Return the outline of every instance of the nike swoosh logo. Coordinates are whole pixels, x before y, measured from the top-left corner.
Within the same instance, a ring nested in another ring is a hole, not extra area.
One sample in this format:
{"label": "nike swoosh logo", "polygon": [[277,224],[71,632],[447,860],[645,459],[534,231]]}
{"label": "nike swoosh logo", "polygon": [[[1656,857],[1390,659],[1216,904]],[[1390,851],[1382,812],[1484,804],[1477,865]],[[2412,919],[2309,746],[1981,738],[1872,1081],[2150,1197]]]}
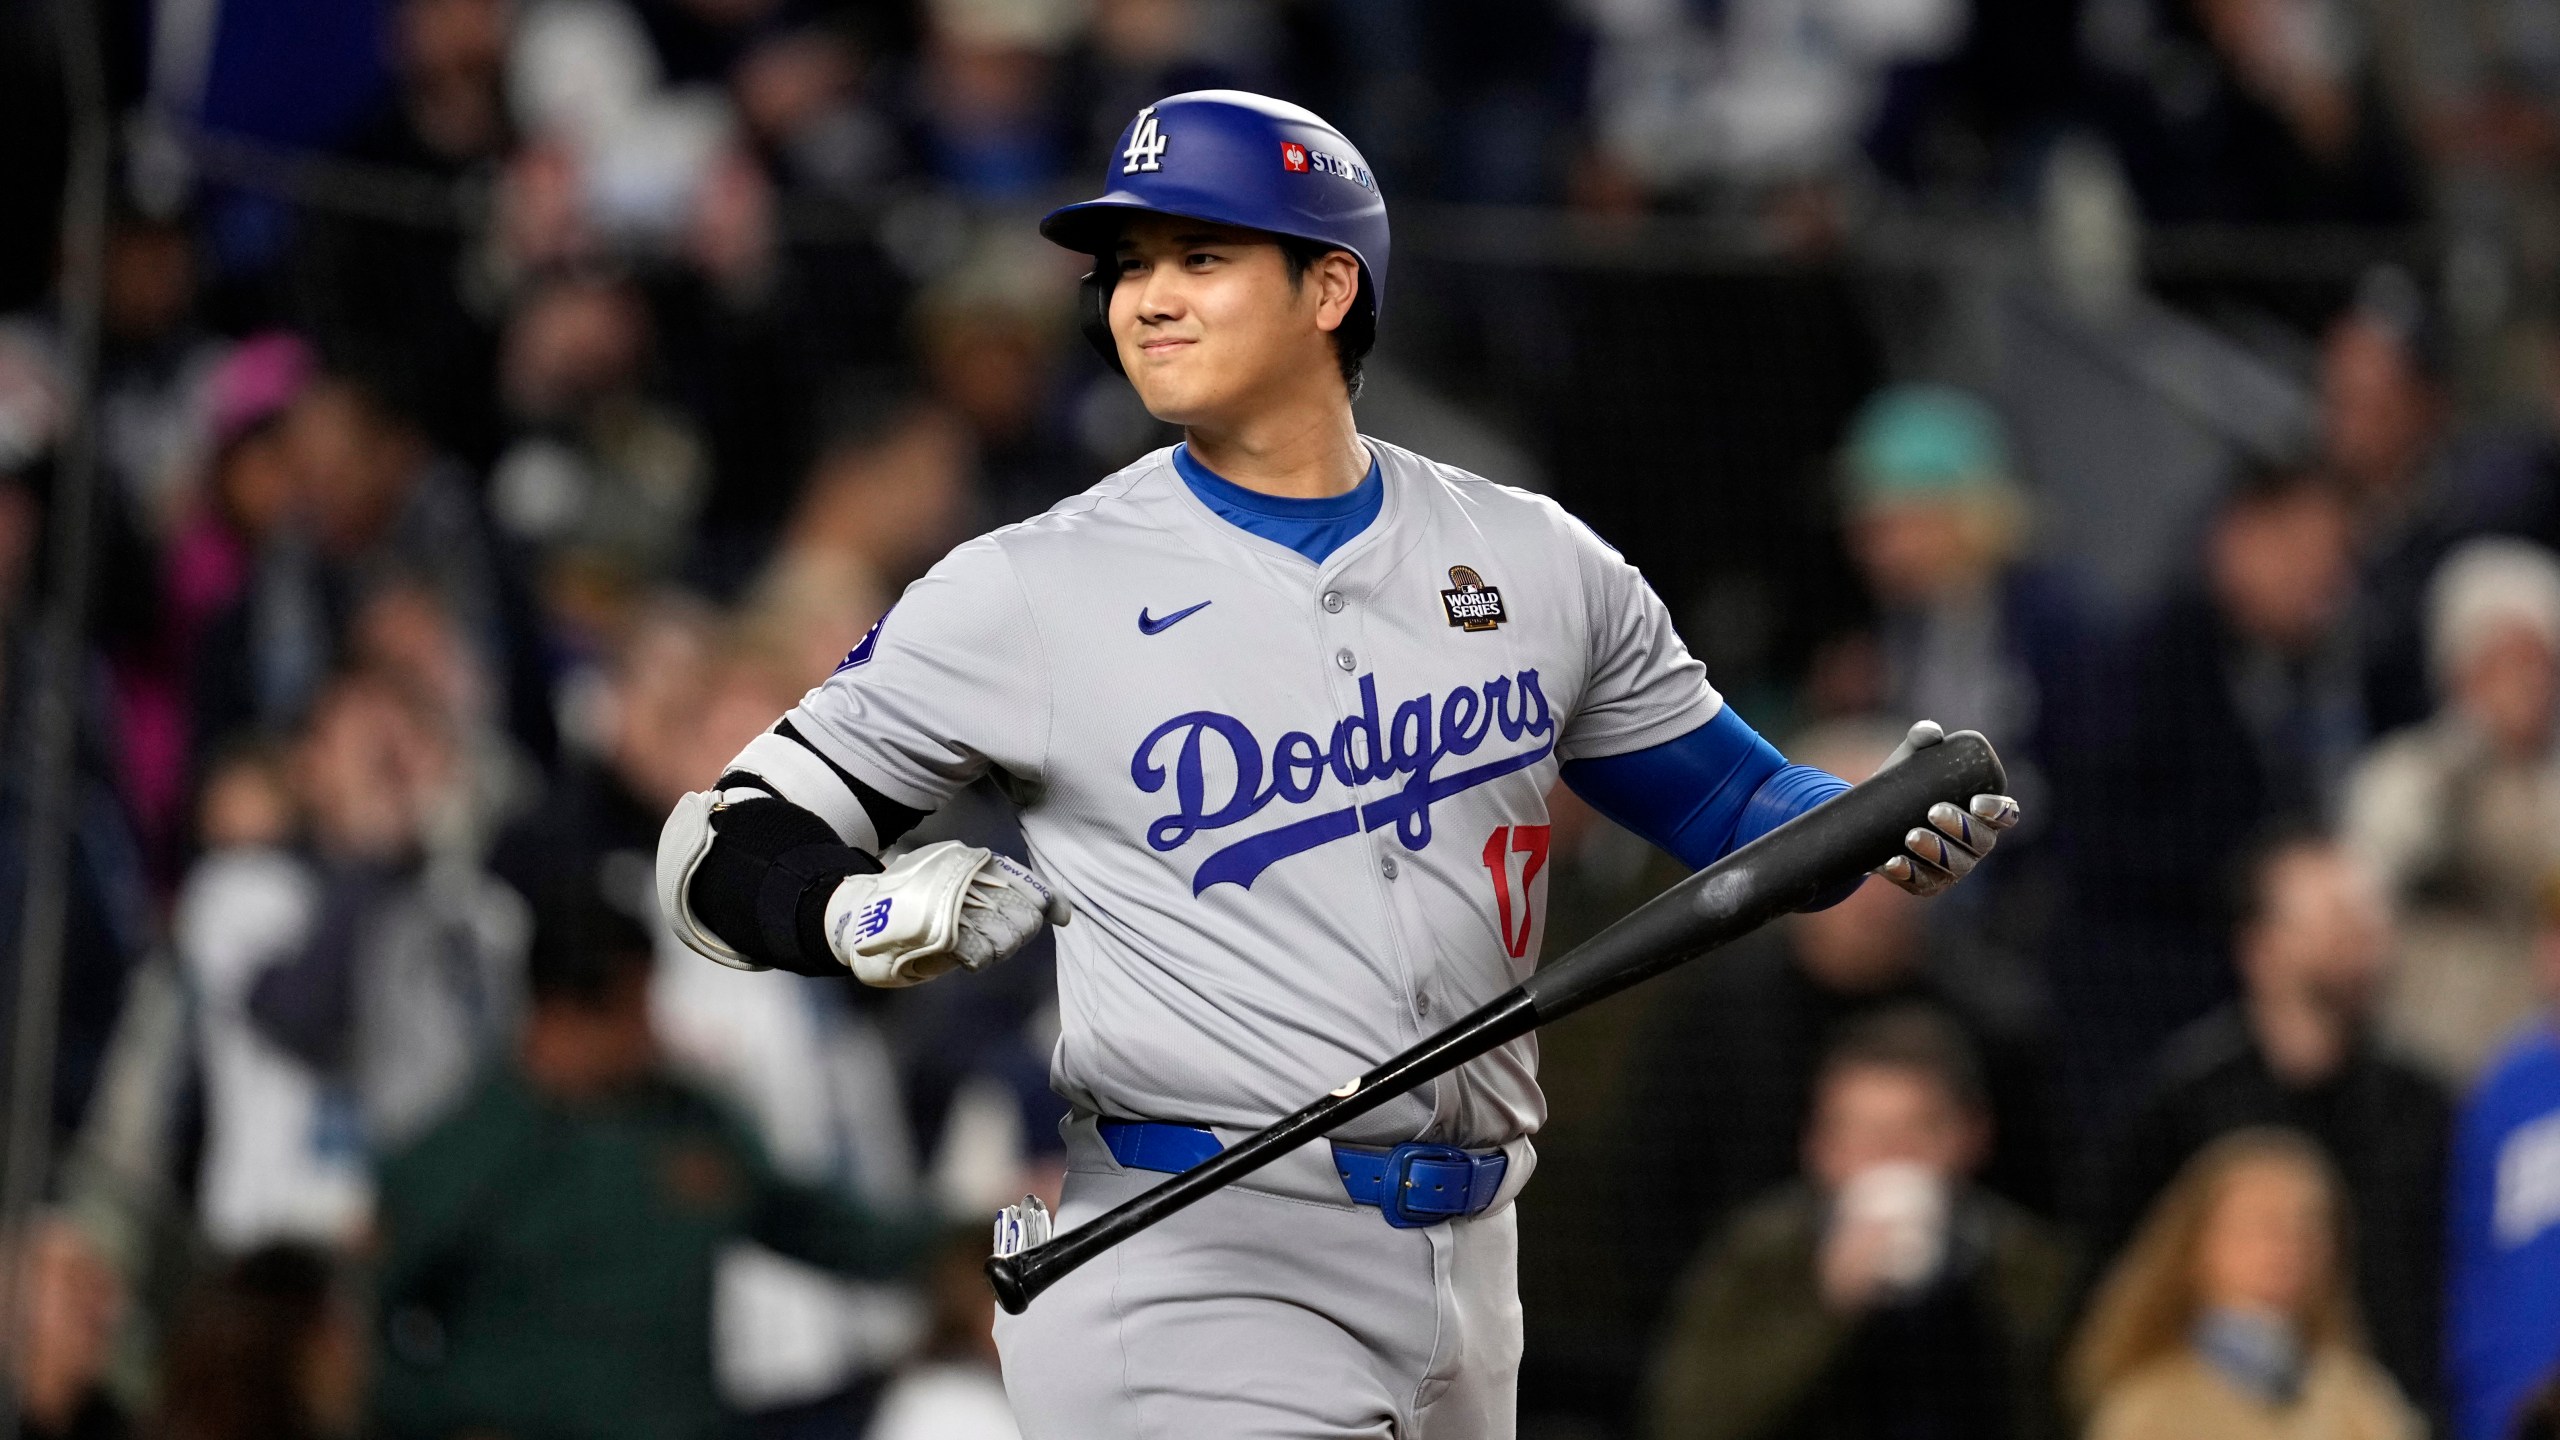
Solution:
{"label": "nike swoosh logo", "polygon": [[1161,618],[1152,618],[1144,606],[1137,620],[1139,628],[1143,635],[1155,635],[1208,606],[1211,602],[1204,601]]}

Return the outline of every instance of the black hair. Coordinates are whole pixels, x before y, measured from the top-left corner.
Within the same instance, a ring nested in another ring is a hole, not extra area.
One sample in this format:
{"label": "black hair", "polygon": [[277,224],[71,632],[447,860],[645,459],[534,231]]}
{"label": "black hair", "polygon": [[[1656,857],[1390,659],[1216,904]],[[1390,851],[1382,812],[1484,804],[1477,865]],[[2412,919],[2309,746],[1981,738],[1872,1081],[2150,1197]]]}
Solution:
{"label": "black hair", "polygon": [[1980,1059],[1962,1031],[1940,1011],[1920,1003],[1900,1004],[1844,1024],[1826,1050],[1820,1072],[1824,1080],[1850,1068],[1884,1068],[1917,1074],[1934,1081],[1958,1108],[1971,1116],[1988,1113],[1988,1090]]}
{"label": "black hair", "polygon": [[655,960],[651,934],[636,917],[606,897],[598,883],[563,878],[534,899],[535,923],[527,960],[527,984],[534,1001],[561,1001],[589,1009],[604,1009],[625,986],[648,972]]}
{"label": "black hair", "polygon": [[[1351,398],[1356,399],[1362,390],[1364,358],[1376,340],[1375,304],[1366,267],[1362,264],[1354,303],[1331,337],[1344,382]],[[1283,257],[1293,290],[1301,286],[1307,273],[1326,255],[1340,251],[1350,253],[1342,247],[1296,236],[1278,235],[1274,237]]]}
{"label": "black hair", "polygon": [[2302,497],[2325,495],[2345,502],[2344,490],[2334,476],[2306,458],[2255,463],[2242,470],[2222,492],[2215,507],[2218,515],[2227,515],[2241,510],[2285,503]]}

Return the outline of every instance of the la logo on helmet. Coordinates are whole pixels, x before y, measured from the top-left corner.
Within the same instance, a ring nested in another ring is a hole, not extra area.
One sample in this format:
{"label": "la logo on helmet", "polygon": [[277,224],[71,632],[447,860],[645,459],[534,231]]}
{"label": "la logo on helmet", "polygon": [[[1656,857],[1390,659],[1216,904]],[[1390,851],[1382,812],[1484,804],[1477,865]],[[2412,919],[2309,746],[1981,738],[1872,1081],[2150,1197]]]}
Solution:
{"label": "la logo on helmet", "polygon": [[1123,173],[1154,172],[1161,170],[1161,158],[1169,143],[1160,128],[1154,106],[1150,105],[1139,112],[1129,146],[1123,153],[1124,164]]}

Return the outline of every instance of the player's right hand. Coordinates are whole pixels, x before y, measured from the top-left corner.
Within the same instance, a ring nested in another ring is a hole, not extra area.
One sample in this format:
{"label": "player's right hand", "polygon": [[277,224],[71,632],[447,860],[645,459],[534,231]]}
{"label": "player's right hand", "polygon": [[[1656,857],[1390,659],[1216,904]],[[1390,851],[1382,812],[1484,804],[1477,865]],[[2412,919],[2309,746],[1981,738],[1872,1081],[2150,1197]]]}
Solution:
{"label": "player's right hand", "polygon": [[[2008,795],[1976,794],[1963,809],[1945,801],[1934,804],[1927,813],[1928,826],[1912,828],[1904,837],[1905,849],[1872,872],[1899,888],[1922,898],[1937,895],[1961,880],[1997,843],[2001,833],[2017,825],[2021,815],[2017,801]],[[1912,725],[1900,746],[1877,768],[1880,773],[1923,749],[1942,743],[1946,734],[1935,721],[1923,720]]]}
{"label": "player's right hand", "polygon": [[982,848],[945,841],[918,847],[875,874],[850,876],[840,883],[826,904],[825,931],[831,950],[863,983],[886,988],[910,986],[959,968],[979,970],[1019,951],[1047,924],[1066,924],[1072,912],[1068,904],[1025,866]]}

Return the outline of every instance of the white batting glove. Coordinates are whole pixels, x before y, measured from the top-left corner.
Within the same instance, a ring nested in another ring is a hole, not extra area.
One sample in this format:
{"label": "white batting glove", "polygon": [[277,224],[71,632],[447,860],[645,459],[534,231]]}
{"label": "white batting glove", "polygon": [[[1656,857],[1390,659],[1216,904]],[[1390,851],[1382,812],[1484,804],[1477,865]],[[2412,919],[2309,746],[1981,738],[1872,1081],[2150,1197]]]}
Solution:
{"label": "white batting glove", "polygon": [[[1978,794],[1963,809],[1949,802],[1934,803],[1927,815],[1928,826],[1914,828],[1905,835],[1905,852],[1887,861],[1874,872],[1893,885],[1924,899],[1942,892],[1964,877],[1996,844],[2000,833],[2018,824],[2020,813],[2016,800],[2006,795]],[[1944,739],[1943,729],[1935,721],[1915,722],[1902,743],[1878,770],[1888,769],[1919,750],[1936,745]]]}
{"label": "white batting glove", "polygon": [[986,849],[945,841],[918,847],[876,874],[851,876],[840,882],[826,904],[825,929],[831,950],[863,983],[884,988],[908,987],[958,968],[980,970],[1019,951],[1047,924],[1065,924],[1072,909],[1027,867]]}

